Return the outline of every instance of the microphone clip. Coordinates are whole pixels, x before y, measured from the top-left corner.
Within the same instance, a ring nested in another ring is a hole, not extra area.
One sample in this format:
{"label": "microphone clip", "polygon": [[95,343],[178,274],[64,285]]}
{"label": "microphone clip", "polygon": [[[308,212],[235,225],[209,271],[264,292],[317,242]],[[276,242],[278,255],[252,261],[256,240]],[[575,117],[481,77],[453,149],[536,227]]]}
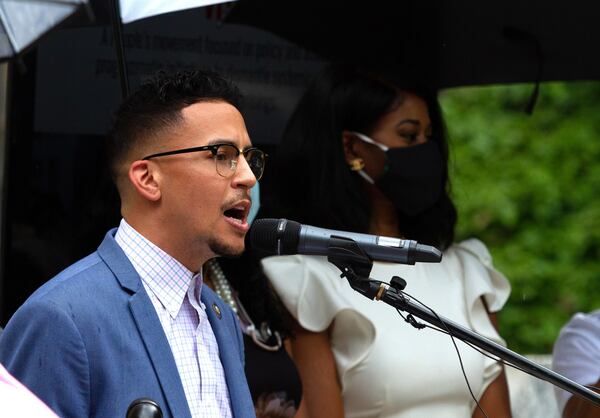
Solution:
{"label": "microphone clip", "polygon": [[375,298],[380,287],[370,280],[369,276],[373,266],[373,261],[360,247],[354,240],[345,237],[335,236],[331,236],[329,245],[327,258],[329,262],[335,265],[343,273],[339,276],[347,279],[351,287],[358,292],[371,299]]}

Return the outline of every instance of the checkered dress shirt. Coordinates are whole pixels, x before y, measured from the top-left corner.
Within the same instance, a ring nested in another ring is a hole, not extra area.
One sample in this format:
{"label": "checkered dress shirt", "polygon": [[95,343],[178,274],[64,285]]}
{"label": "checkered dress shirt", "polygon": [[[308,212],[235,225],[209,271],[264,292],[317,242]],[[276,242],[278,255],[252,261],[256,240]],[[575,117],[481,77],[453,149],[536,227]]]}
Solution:
{"label": "checkered dress shirt", "polygon": [[203,417],[210,418],[232,416],[228,390],[216,340],[206,313],[204,304],[199,300],[203,281],[201,273],[194,274],[172,257],[145,238],[122,219],[114,239],[123,250],[139,275],[157,313],[171,348],[183,386],[192,417],[197,418]]}

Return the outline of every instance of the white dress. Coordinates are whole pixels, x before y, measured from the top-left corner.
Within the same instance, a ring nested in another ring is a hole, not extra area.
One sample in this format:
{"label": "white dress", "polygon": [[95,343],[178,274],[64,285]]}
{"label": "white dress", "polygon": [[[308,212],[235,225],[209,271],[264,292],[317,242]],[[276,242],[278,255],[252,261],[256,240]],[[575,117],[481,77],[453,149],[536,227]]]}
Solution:
{"label": "white dress", "polygon": [[[341,386],[346,418],[393,418],[470,417],[475,405],[469,394],[453,344],[448,336],[427,328],[418,330],[402,320],[394,308],[382,302],[371,301],[352,289],[345,279],[340,278],[340,271],[323,257],[295,255],[265,258],[262,263],[265,272],[286,307],[304,329],[315,332],[325,331],[331,325],[331,345]],[[451,246],[444,254],[442,262],[437,264],[419,263],[413,266],[375,262],[370,277],[388,282],[396,274],[407,281],[405,292],[417,298],[443,316],[465,326],[498,343],[505,344],[492,325],[481,300],[483,295],[491,312],[499,311],[509,297],[510,287],[506,278],[492,267],[490,253],[481,241],[473,239]],[[480,398],[487,387],[500,373],[500,365],[456,339],[471,387],[475,395]]]}

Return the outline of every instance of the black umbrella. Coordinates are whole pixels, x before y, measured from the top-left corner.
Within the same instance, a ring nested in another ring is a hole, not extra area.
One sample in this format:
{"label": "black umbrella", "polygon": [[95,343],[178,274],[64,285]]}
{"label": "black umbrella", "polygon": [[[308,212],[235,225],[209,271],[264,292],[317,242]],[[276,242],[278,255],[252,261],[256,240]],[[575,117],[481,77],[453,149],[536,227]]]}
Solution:
{"label": "black umbrella", "polygon": [[348,2],[341,0],[320,1],[240,0],[227,18],[231,22],[247,24],[268,30],[325,58],[359,63],[363,65],[376,64],[394,72],[401,71],[414,71],[438,88],[459,86],[534,81],[600,79],[600,57],[595,51],[600,40],[600,3],[583,0],[562,1],[550,0],[505,0],[501,1],[457,0],[374,0],[366,2]]}
{"label": "black umbrella", "polygon": [[0,60],[10,59],[29,47],[43,35],[88,4],[88,0],[0,0]]}

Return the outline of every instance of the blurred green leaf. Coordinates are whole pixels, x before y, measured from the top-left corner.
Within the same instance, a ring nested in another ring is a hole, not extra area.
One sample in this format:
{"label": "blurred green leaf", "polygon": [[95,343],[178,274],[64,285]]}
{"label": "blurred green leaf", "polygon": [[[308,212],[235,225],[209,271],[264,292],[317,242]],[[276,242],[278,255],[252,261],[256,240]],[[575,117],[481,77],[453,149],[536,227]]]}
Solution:
{"label": "blurred green leaf", "polygon": [[590,311],[600,306],[600,164],[600,83],[596,82],[544,83],[533,115],[525,115],[524,109],[532,90],[531,85],[517,85],[454,89],[442,92],[441,99],[450,139],[452,192],[459,212],[458,239],[476,236],[488,245],[497,268],[509,278],[513,290],[509,301],[500,315],[501,332],[513,350],[525,353],[549,353],[562,325],[577,311]]}

